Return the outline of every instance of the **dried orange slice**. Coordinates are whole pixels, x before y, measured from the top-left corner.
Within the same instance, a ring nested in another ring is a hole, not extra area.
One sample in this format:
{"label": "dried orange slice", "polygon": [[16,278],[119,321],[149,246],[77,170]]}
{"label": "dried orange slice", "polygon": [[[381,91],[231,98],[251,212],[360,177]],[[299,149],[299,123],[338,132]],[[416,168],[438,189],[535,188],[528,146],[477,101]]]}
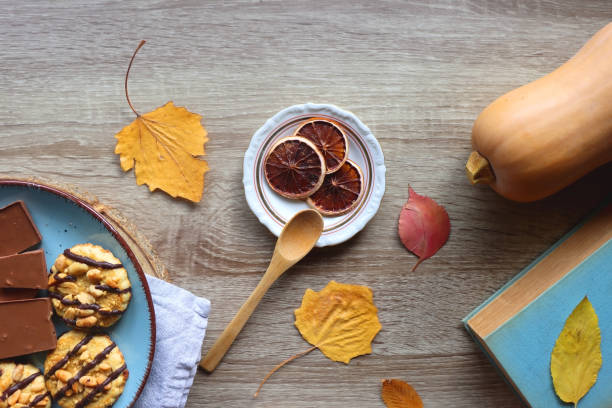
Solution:
{"label": "dried orange slice", "polygon": [[323,182],[326,168],[324,158],[312,142],[302,137],[291,136],[281,139],[273,145],[264,163],[264,173],[270,187],[281,196],[292,199],[306,198],[319,189]]}
{"label": "dried orange slice", "polygon": [[344,163],[348,156],[348,141],[344,132],[338,125],[331,121],[319,118],[314,118],[301,123],[293,135],[304,137],[311,141],[321,152],[324,158],[328,174],[337,171]]}
{"label": "dried orange slice", "polygon": [[317,210],[323,215],[328,216],[336,216],[344,214],[353,209],[357,204],[361,198],[363,187],[363,176],[361,170],[358,165],[347,159],[344,164],[335,173],[327,174],[321,187],[312,195],[307,200],[308,204]]}

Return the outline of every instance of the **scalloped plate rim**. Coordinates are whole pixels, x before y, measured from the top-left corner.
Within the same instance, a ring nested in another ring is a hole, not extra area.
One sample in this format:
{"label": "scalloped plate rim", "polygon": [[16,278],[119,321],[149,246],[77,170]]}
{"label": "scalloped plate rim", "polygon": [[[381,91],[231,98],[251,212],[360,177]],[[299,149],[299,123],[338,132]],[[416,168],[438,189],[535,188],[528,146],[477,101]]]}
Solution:
{"label": "scalloped plate rim", "polygon": [[260,202],[255,191],[255,182],[251,172],[254,166],[258,151],[262,144],[266,142],[270,133],[289,118],[309,114],[315,117],[320,114],[338,118],[350,124],[369,149],[369,158],[372,162],[372,166],[376,173],[374,179],[369,181],[372,185],[372,192],[362,214],[358,216],[354,222],[342,231],[327,235],[323,234],[317,242],[316,247],[322,247],[340,244],[348,240],[364,228],[377,212],[380,206],[385,190],[385,178],[386,168],[384,164],[384,155],[379,143],[368,127],[355,115],[351,112],[340,108],[332,104],[323,104],[307,103],[290,106],[280,111],[267,120],[253,135],[243,161],[243,183],[247,202],[251,210],[262,224],[266,226],[274,235],[279,236],[283,226],[273,220],[271,216],[267,214]]}

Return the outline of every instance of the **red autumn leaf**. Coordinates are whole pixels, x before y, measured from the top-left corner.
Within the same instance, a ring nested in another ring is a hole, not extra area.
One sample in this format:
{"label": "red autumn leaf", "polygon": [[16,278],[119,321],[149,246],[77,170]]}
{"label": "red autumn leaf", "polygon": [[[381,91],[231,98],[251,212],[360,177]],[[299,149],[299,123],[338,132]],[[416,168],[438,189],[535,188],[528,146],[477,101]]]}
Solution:
{"label": "red autumn leaf", "polygon": [[450,222],[448,214],[444,208],[428,197],[419,195],[409,186],[409,199],[403,207],[401,211],[398,226],[399,235],[402,242],[405,247],[419,257],[418,261],[412,269],[413,272],[422,261],[431,257],[444,245],[448,238],[450,233]]}

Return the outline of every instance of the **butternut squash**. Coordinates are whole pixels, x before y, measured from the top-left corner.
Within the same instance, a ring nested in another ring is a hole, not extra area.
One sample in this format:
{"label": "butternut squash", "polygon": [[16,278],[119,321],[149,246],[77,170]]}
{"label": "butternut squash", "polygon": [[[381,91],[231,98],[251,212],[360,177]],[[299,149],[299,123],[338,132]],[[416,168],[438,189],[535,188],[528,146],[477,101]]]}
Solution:
{"label": "butternut squash", "polygon": [[[550,74],[501,96],[482,111],[475,122],[472,131],[472,152],[466,166],[467,176],[473,184],[483,183],[488,184],[501,195],[512,200],[524,202],[537,200],[548,196],[562,189],[596,168],[612,160],[612,22],[598,32],[580,49],[576,55]],[[612,188],[611,180],[603,187]]]}

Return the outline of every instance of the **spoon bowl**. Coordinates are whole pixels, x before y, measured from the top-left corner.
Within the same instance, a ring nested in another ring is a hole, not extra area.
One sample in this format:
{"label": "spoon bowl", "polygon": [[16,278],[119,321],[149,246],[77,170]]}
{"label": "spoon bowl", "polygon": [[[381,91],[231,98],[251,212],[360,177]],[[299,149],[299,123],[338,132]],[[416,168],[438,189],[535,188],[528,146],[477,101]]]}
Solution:
{"label": "spoon bowl", "polygon": [[320,214],[315,210],[308,209],[298,212],[284,227],[277,241],[275,252],[288,260],[296,259],[296,263],[312,250],[323,230],[323,220]]}

